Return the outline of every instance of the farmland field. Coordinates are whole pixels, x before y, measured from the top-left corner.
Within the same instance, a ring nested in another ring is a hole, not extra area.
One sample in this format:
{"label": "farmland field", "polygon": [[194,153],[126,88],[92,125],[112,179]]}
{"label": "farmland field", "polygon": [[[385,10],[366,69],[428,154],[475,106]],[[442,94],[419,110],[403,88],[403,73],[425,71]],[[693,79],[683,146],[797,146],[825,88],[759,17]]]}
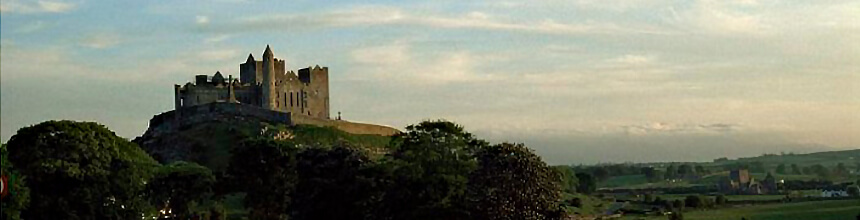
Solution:
{"label": "farmland field", "polygon": [[[843,200],[841,201],[830,201],[808,202],[785,204],[780,204],[753,206],[712,210],[700,211],[691,211],[684,213],[685,219],[698,220],[713,220],[740,219],[744,218],[752,220],[846,220],[855,219],[857,215],[860,215],[860,200]],[[650,217],[646,219],[666,219],[666,217]],[[636,218],[625,218],[628,219],[638,219]]]}

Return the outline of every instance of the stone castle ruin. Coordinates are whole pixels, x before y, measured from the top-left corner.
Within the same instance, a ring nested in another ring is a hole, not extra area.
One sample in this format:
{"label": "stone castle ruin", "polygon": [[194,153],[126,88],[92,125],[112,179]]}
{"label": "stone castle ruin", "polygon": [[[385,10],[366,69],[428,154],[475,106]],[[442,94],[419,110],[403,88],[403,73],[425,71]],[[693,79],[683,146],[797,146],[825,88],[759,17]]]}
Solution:
{"label": "stone castle ruin", "polygon": [[175,109],[192,106],[218,102],[238,103],[255,106],[270,110],[325,119],[329,119],[329,99],[328,68],[316,66],[298,70],[298,75],[292,71],[285,72],[286,66],[285,61],[275,58],[271,49],[268,45],[260,61],[256,60],[250,53],[245,63],[240,64],[240,79],[234,79],[230,76],[226,79],[219,71],[210,78],[206,75],[196,75],[194,83],[189,82],[183,86],[175,85]]}
{"label": "stone castle ruin", "polygon": [[262,56],[262,60],[256,60],[252,54],[240,66],[240,75],[237,80],[230,75],[226,78],[218,71],[213,76],[197,75],[194,82],[189,82],[183,85],[174,85],[174,95],[175,109],[155,116],[150,122],[150,130],[169,130],[207,121],[218,120],[226,121],[244,119],[250,119],[286,125],[305,124],[334,127],[350,133],[359,134],[394,135],[400,131],[384,126],[350,122],[338,119],[332,121],[330,117],[328,68],[316,66],[300,69],[296,72],[286,70],[286,62],[276,58],[268,45]]}

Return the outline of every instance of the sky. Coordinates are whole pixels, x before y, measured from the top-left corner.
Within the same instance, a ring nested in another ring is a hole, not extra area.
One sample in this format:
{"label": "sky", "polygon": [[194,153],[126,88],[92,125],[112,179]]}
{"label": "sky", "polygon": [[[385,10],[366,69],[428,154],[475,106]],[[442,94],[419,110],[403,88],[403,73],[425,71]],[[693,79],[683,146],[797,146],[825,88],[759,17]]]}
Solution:
{"label": "sky", "polygon": [[238,77],[239,66],[250,53],[259,58],[268,44],[292,71],[313,65],[329,66],[332,115],[341,112],[345,120],[375,123],[401,128],[427,119],[446,119],[462,125],[469,131],[492,142],[523,142],[552,164],[579,164],[662,161],[707,161],[720,157],[745,157],[771,153],[860,149],[860,1],[852,0],[668,0],[394,1],[318,1],[198,0],[192,1],[2,0],[0,10],[0,140],[7,141],[19,128],[54,119],[98,121],[128,139],[143,134],[152,116],[173,109],[173,85],[192,81],[194,75],[220,72]]}

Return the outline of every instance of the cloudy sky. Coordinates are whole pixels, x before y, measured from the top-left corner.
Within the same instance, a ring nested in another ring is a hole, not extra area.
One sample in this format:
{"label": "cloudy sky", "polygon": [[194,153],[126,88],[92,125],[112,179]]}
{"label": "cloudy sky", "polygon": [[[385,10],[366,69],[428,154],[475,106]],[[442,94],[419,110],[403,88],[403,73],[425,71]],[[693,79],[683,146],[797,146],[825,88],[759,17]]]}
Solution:
{"label": "cloudy sky", "polygon": [[212,74],[217,71],[238,76],[238,65],[251,53],[259,57],[268,43],[279,58],[286,59],[289,70],[318,65],[330,67],[332,115],[341,110],[345,119],[401,127],[427,119],[449,118],[489,141],[525,142],[552,164],[640,161],[700,161],[723,157],[755,156],[764,153],[797,152],[860,148],[860,0],[802,0],[659,0],[431,1],[267,1],[247,0],[189,1],[3,0],[0,4],[0,62],[2,141],[6,141],[18,128],[51,119],[97,120],[128,139],[142,134],[152,116],[172,109],[172,85],[188,82],[197,74]]}

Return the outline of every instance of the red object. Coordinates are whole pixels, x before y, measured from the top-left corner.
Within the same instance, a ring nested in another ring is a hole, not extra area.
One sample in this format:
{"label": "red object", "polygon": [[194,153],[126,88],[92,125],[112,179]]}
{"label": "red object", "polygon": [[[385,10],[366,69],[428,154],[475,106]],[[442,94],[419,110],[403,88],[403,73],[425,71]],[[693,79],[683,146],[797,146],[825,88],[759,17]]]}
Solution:
{"label": "red object", "polygon": [[8,184],[8,177],[4,176],[2,176],[1,180],[2,178],[2,190],[1,188],[2,192],[0,192],[0,197],[5,198],[9,191],[9,187],[10,187]]}

